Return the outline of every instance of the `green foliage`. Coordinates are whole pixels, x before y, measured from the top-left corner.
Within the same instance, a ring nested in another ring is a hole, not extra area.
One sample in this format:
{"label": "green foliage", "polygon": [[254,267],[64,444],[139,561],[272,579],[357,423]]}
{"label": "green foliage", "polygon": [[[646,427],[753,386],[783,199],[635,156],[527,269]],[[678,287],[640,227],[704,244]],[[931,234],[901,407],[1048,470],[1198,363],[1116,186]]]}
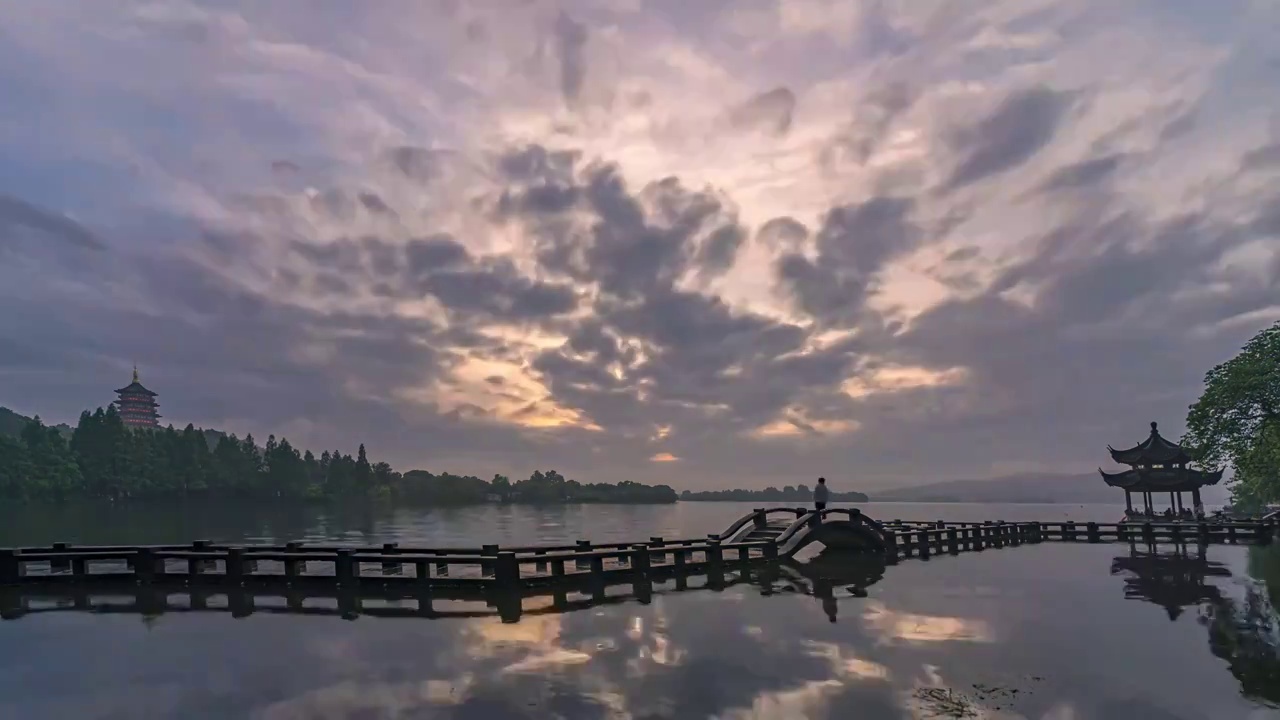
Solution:
{"label": "green foliage", "polygon": [[1187,432],[1183,442],[1200,464],[1213,469],[1232,468],[1234,476],[1231,486],[1234,504],[1249,507],[1280,500],[1280,323],[1276,323],[1250,340],[1236,357],[1212,369],[1205,377],[1205,389],[1199,400],[1190,407],[1187,419]]}
{"label": "green foliage", "polygon": [[553,471],[537,471],[527,480],[514,483],[498,474],[491,484],[475,477],[415,470],[401,475],[385,462],[371,462],[361,444],[356,457],[326,450],[318,459],[310,451],[300,452],[287,439],[270,436],[260,449],[250,434],[242,440],[233,435],[193,428],[132,429],[124,424],[113,406],[82,414],[68,444],[60,430],[23,417],[15,437],[0,433],[0,500],[53,501],[82,497],[106,499],[218,497],[298,500],[356,498],[452,505],[491,502],[555,503],[574,502],[656,503],[677,501],[676,491],[665,485],[648,486],[626,481],[617,485],[577,483]]}

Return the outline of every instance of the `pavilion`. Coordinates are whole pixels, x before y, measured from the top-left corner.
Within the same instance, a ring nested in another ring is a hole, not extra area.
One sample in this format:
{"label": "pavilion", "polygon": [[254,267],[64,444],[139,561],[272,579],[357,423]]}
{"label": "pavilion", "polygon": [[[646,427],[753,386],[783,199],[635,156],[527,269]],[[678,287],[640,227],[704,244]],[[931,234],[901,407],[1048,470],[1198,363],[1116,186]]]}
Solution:
{"label": "pavilion", "polygon": [[1149,438],[1131,448],[1120,451],[1108,446],[1111,456],[1116,463],[1130,466],[1130,469],[1117,473],[1109,473],[1098,469],[1107,485],[1124,489],[1127,513],[1133,514],[1132,493],[1142,493],[1145,514],[1154,514],[1153,494],[1168,492],[1170,500],[1170,508],[1176,515],[1183,512],[1182,493],[1191,493],[1195,512],[1200,515],[1203,511],[1199,488],[1209,485],[1216,485],[1222,478],[1222,471],[1207,472],[1187,467],[1194,460],[1180,444],[1169,441],[1159,434],[1157,422],[1152,422]]}

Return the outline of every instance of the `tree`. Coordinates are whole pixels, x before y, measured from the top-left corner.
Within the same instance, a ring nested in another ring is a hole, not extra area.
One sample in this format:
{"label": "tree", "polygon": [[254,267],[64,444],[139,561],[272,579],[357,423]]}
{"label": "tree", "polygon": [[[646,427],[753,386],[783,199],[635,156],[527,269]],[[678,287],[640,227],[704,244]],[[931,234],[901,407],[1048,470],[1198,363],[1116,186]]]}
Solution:
{"label": "tree", "polygon": [[1233,503],[1248,507],[1280,500],[1280,321],[1251,339],[1235,357],[1217,366],[1206,374],[1204,392],[1187,414],[1187,432],[1182,442],[1201,465],[1211,469],[1231,468],[1234,475],[1231,484]]}

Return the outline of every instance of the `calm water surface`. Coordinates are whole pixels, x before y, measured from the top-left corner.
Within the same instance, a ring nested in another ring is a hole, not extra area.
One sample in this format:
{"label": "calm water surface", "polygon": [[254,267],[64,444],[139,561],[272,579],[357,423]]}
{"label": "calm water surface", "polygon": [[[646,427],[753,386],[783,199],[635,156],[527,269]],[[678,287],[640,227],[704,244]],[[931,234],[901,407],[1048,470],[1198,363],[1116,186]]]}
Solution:
{"label": "calm water surface", "polygon": [[[657,585],[651,602],[626,601],[558,614],[537,614],[539,602],[528,599],[521,622],[507,625],[496,619],[335,618],[257,612],[239,620],[224,612],[138,614],[35,613],[0,623],[0,718],[256,718],[279,720],[322,718],[1039,718],[1235,719],[1280,717],[1280,640],[1273,598],[1280,600],[1280,548],[1224,547],[1149,555],[1126,545],[1044,544],[875,566],[813,558],[776,576],[755,577],[718,592]],[[0,509],[0,546],[51,543],[326,540],[453,544],[694,537],[721,530],[751,506],[727,503],[683,503],[672,506],[486,507],[451,510],[295,509],[245,507]],[[1118,507],[869,504],[864,510],[876,518],[976,520],[1115,519]]]}

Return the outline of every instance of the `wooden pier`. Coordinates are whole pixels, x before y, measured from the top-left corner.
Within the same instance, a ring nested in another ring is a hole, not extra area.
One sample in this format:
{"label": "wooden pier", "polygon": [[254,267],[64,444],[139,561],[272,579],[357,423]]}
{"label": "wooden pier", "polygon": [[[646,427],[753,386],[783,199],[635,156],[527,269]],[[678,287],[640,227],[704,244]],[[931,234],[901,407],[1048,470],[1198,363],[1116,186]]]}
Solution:
{"label": "wooden pier", "polygon": [[0,586],[143,587],[286,589],[281,596],[327,594],[337,597],[376,589],[393,597],[431,598],[480,599],[499,605],[499,614],[519,616],[521,599],[530,594],[563,595],[576,592],[600,601],[610,586],[631,585],[635,590],[672,577],[687,587],[690,578],[703,577],[708,588],[723,585],[727,572],[749,572],[753,565],[777,563],[813,543],[892,564],[902,558],[919,558],[1048,542],[1173,544],[1270,543],[1278,529],[1275,515],[1255,522],[1157,522],[1141,523],[1013,522],[876,522],[854,508],[760,508],[742,517],[725,531],[699,539],[650,538],[643,542],[595,544],[583,539],[571,545],[437,548],[404,547],[394,543],[357,547],[292,542],[284,545],[246,546],[197,541],[187,545],[123,546],[73,546],[61,542],[48,547],[0,548]]}

